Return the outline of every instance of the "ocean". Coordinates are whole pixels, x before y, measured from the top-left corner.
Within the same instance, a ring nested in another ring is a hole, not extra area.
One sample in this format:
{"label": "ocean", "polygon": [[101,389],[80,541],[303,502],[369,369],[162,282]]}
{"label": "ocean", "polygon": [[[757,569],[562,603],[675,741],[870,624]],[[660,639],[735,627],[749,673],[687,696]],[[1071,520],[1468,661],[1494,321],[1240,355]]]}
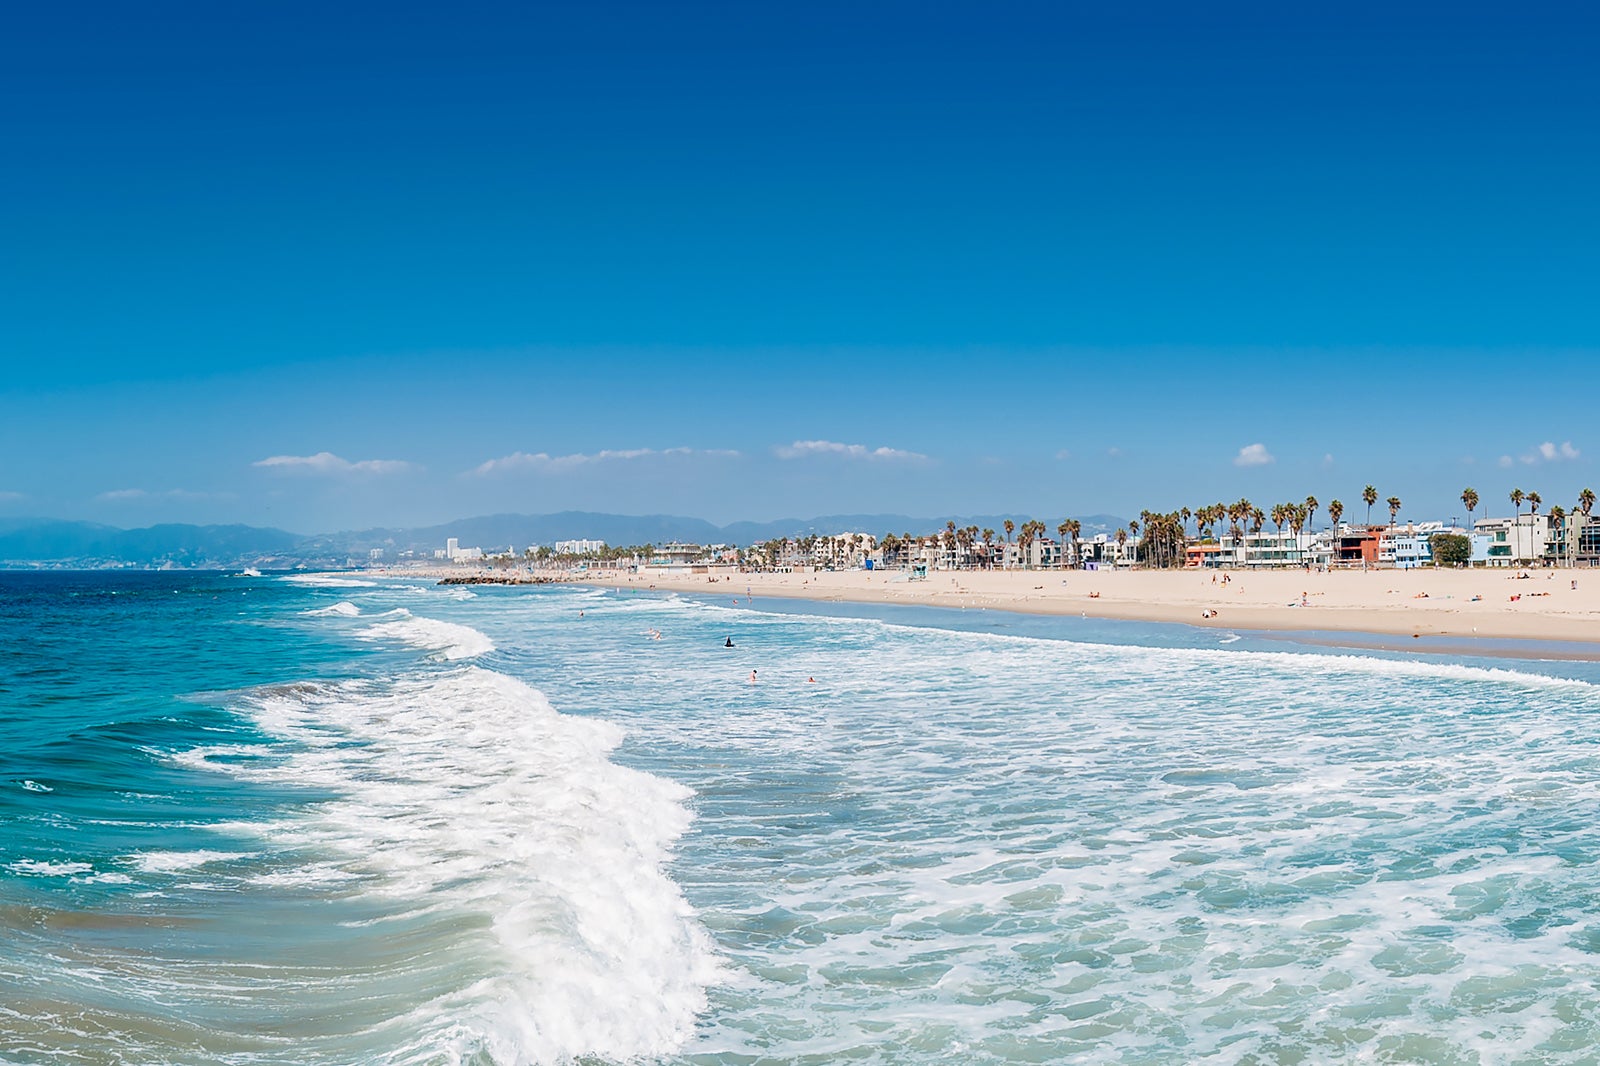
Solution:
{"label": "ocean", "polygon": [[1595,1062],[1600,1055],[1600,675],[1596,664],[1348,652],[1209,630],[971,611],[756,602],[728,584],[697,598],[567,587],[445,587],[391,576],[110,573],[0,575],[0,1061],[8,1063],[546,1064]]}

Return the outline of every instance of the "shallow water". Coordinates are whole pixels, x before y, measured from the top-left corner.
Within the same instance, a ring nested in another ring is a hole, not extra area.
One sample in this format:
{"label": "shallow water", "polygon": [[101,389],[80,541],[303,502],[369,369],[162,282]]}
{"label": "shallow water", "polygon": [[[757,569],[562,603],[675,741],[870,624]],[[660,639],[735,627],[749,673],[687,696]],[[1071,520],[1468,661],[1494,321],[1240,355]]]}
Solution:
{"label": "shallow water", "polygon": [[415,582],[151,575],[0,576],[0,618],[6,627],[0,786],[0,1054],[15,1062],[1060,1062],[1593,1061],[1600,1045],[1599,700],[1594,665],[1343,655],[1201,630],[995,614],[728,602],[561,588],[441,589]]}

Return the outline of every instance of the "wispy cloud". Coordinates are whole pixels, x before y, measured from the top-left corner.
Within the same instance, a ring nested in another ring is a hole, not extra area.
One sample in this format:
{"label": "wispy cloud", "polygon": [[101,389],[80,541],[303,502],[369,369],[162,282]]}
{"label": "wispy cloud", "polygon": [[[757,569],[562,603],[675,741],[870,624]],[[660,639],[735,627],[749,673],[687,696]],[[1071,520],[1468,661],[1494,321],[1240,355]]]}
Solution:
{"label": "wispy cloud", "polygon": [[231,494],[220,495],[206,492],[180,489],[173,489],[152,491],[140,488],[126,488],[99,493],[93,499],[98,502],[118,503],[144,501],[195,501],[222,498],[232,498]]}
{"label": "wispy cloud", "polygon": [[1275,458],[1263,443],[1252,443],[1241,448],[1232,463],[1238,467],[1250,467],[1266,465],[1275,462]]}
{"label": "wispy cloud", "polygon": [[521,471],[561,472],[599,463],[631,461],[656,457],[684,457],[691,456],[735,458],[741,454],[736,450],[675,447],[666,449],[641,448],[637,449],[602,450],[595,453],[578,453],[556,456],[543,452],[531,453],[519,451],[503,457],[486,461],[469,472],[474,475],[483,476]]}
{"label": "wispy cloud", "polygon": [[12,491],[0,491],[0,503],[16,502],[27,498],[24,493]]}
{"label": "wispy cloud", "polygon": [[1071,451],[1067,449],[1060,449],[1055,454],[1055,459],[1061,461],[1066,461],[1071,459],[1072,455]]}
{"label": "wispy cloud", "polygon": [[775,446],[774,453],[781,459],[790,460],[814,457],[836,457],[854,460],[893,461],[926,461],[928,456],[916,452],[881,446],[874,448],[859,444],[849,444],[824,440],[798,440],[788,445]]}
{"label": "wispy cloud", "polygon": [[256,461],[252,466],[289,472],[325,475],[364,474],[393,474],[406,472],[416,469],[415,464],[398,460],[373,459],[357,461],[350,461],[325,451],[308,456],[279,455]]}

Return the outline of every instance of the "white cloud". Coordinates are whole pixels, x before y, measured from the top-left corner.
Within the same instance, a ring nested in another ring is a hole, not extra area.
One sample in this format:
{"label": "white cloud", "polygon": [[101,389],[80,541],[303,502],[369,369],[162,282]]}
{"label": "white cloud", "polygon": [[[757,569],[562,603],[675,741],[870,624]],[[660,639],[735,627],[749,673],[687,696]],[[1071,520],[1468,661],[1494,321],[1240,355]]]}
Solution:
{"label": "white cloud", "polygon": [[1514,461],[1510,455],[1502,455],[1497,461],[1497,466],[1503,469],[1509,468],[1514,465]]}
{"label": "white cloud", "polygon": [[856,460],[905,461],[926,461],[928,457],[920,453],[887,447],[869,448],[863,445],[821,440],[797,440],[791,444],[775,447],[774,452],[781,459],[789,460],[820,456],[833,456]]}
{"label": "white cloud", "polygon": [[[1519,456],[1519,461],[1524,465],[1531,466],[1547,463],[1555,463],[1574,460],[1580,457],[1581,452],[1568,441],[1558,445],[1551,441],[1546,441]],[[1510,467],[1512,463],[1509,456],[1503,456],[1500,461],[1501,467]]]}
{"label": "white cloud", "polygon": [[25,494],[19,492],[9,491],[0,491],[0,503],[15,502],[20,501],[26,498]]}
{"label": "white cloud", "polygon": [[1249,467],[1267,465],[1275,462],[1275,457],[1270,454],[1263,443],[1253,443],[1241,448],[1233,461],[1234,465],[1240,467]]}
{"label": "white cloud", "polygon": [[406,472],[415,469],[414,464],[405,461],[373,459],[352,462],[325,451],[308,456],[279,455],[260,460],[252,464],[256,467],[323,475],[352,474],[389,474]]}
{"label": "white cloud", "polygon": [[1547,462],[1567,461],[1579,458],[1581,452],[1569,441],[1563,442],[1559,447],[1552,442],[1546,441],[1538,446],[1537,453],[1540,460]]}
{"label": "white cloud", "polygon": [[1335,458],[1331,453],[1327,453],[1324,455],[1321,466],[1325,469],[1331,469],[1335,464]]}
{"label": "white cloud", "polygon": [[528,453],[520,451],[495,459],[488,460],[473,469],[470,473],[480,476],[526,470],[561,472],[597,463],[634,460],[657,457],[694,456],[733,458],[740,456],[739,451],[722,449],[692,449],[684,446],[665,449],[642,448],[638,449],[604,450],[592,454],[577,453],[553,457],[546,452]]}
{"label": "white cloud", "polygon": [[1066,449],[1061,449],[1055,453],[1055,459],[1062,461],[1071,460],[1071,452]]}

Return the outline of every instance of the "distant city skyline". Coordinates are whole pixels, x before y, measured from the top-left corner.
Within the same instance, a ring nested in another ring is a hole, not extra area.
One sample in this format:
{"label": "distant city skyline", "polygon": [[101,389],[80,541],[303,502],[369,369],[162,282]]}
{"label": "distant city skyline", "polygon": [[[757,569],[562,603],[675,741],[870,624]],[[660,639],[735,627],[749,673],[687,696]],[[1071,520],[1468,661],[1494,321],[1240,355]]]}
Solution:
{"label": "distant city skyline", "polygon": [[251,13],[190,4],[136,9],[21,10],[0,48],[9,148],[25,164],[0,171],[0,213],[12,254],[0,259],[0,519],[37,514],[134,527],[159,522],[241,522],[307,533],[511,512],[671,513],[724,522],[848,512],[1134,514],[1226,500],[1342,499],[1353,516],[1364,484],[1403,499],[1402,520],[1464,518],[1460,490],[1477,489],[1483,514],[1510,513],[1514,486],[1565,506],[1600,479],[1591,383],[1600,360],[1600,202],[1600,71],[1589,56],[1600,17],[1580,7],[1531,15],[1484,5],[1339,8],[1003,5],[965,10],[912,5],[511,7],[466,16],[422,7],[284,5]]}

